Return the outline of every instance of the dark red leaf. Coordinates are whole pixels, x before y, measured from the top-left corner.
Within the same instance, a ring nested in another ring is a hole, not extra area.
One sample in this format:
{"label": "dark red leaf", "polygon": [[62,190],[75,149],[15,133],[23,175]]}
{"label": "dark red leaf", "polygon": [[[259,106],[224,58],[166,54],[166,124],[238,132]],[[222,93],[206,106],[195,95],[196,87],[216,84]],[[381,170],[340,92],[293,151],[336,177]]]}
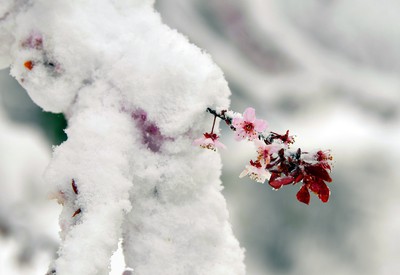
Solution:
{"label": "dark red leaf", "polygon": [[294,183],[298,183],[299,182],[304,178],[303,174],[300,173],[299,175],[295,177],[294,182]]}
{"label": "dark red leaf", "polygon": [[315,194],[319,194],[321,188],[321,184],[325,184],[324,183],[321,179],[321,181],[313,181],[308,183],[307,185],[311,191],[315,193]]}
{"label": "dark red leaf", "polygon": [[320,191],[319,189],[318,197],[319,197],[321,201],[325,203],[328,202],[330,194],[330,191],[328,187],[325,183],[322,183],[320,186]]}
{"label": "dark red leaf", "polygon": [[282,183],[281,183],[278,181],[269,181],[269,185],[275,189],[280,189],[282,187]]}
{"label": "dark red leaf", "polygon": [[325,181],[329,182],[333,181],[332,180],[328,172],[322,167],[318,164],[313,165],[305,166],[305,170],[308,174],[316,177]]}
{"label": "dark red leaf", "polygon": [[304,185],[303,185],[296,195],[296,196],[299,201],[308,205],[310,201],[310,194],[307,187]]}
{"label": "dark red leaf", "polygon": [[286,177],[280,178],[278,178],[268,182],[273,188],[278,189],[282,187],[282,185],[286,185],[292,183],[294,180],[294,178],[290,176]]}
{"label": "dark red leaf", "polygon": [[290,176],[284,178],[282,178],[279,180],[283,182],[283,185],[287,185],[292,183],[294,181],[294,177]]}
{"label": "dark red leaf", "polygon": [[294,184],[295,184],[301,181],[303,178],[304,177],[302,171],[298,168],[297,168],[292,172],[290,173],[290,177],[291,175],[294,179],[293,185]]}
{"label": "dark red leaf", "polygon": [[276,180],[279,178],[280,174],[276,173],[272,173],[270,178],[269,181],[269,185],[275,189],[277,189],[281,188],[282,185],[283,184]]}
{"label": "dark red leaf", "polygon": [[73,217],[74,217],[79,214],[81,213],[81,209],[79,208],[80,209],[76,210],[72,216]]}
{"label": "dark red leaf", "polygon": [[331,171],[331,166],[326,162],[321,162],[320,164],[322,168],[325,168],[323,169],[327,170]]}
{"label": "dark red leaf", "polygon": [[75,194],[78,194],[78,189],[74,179],[72,179],[72,184],[71,182],[72,188]]}
{"label": "dark red leaf", "polygon": [[270,179],[269,180],[269,181],[273,181],[279,177],[281,175],[278,173],[272,172],[271,175]]}

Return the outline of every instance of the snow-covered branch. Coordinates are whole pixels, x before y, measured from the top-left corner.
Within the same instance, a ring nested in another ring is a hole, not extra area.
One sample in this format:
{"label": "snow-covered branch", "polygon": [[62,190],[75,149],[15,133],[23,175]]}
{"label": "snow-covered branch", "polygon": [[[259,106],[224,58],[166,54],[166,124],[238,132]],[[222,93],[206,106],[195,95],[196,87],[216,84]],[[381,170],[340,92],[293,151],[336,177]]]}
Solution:
{"label": "snow-covered branch", "polygon": [[102,0],[98,1],[63,2],[47,0],[35,0],[12,17],[14,24],[6,26],[8,34],[13,34],[10,50],[1,52],[1,60],[12,60],[12,74],[28,92],[32,99],[46,111],[63,112],[68,116],[67,141],[55,149],[53,158],[44,177],[52,187],[54,196],[63,207],[60,221],[62,242],[58,258],[49,270],[50,274],[108,274],[110,257],[117,247],[118,240],[122,238],[126,265],[133,268],[137,274],[244,274],[243,252],[232,232],[220,181],[221,165],[219,155],[195,151],[191,144],[194,137],[200,134],[206,122],[205,109],[209,106],[229,106],[229,89],[221,71],[207,55],[181,35],[163,24],[152,6],[152,1],[143,0],[125,1]]}

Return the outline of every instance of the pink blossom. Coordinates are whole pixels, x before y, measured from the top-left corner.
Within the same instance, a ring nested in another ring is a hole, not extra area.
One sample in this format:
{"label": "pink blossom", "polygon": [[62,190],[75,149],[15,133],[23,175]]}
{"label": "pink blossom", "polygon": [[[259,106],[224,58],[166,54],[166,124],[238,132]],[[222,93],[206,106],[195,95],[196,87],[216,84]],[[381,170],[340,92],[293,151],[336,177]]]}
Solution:
{"label": "pink blossom", "polygon": [[214,133],[204,133],[202,138],[197,139],[192,143],[195,145],[199,145],[200,147],[216,151],[217,148],[221,148],[226,149],[226,146],[218,140],[219,138],[219,136]]}
{"label": "pink blossom", "polygon": [[234,118],[232,123],[233,125],[236,129],[236,135],[235,139],[239,141],[244,139],[247,137],[248,140],[253,140],[257,138],[258,134],[266,130],[267,126],[267,122],[263,120],[259,119],[256,119],[255,113],[255,109],[251,108],[247,108],[244,112],[243,114],[243,118]]}
{"label": "pink blossom", "polygon": [[257,161],[253,162],[251,159],[250,164],[251,165],[246,165],[245,168],[239,176],[241,178],[247,175],[252,179],[258,182],[263,183],[264,183],[267,178],[269,177],[270,173],[265,169],[265,165],[264,161]]}
{"label": "pink blossom", "polygon": [[283,146],[280,144],[274,143],[270,144],[266,144],[265,142],[258,139],[254,140],[254,142],[255,146],[256,144],[258,156],[258,161],[263,160],[266,165],[270,163],[271,155],[278,152]]}

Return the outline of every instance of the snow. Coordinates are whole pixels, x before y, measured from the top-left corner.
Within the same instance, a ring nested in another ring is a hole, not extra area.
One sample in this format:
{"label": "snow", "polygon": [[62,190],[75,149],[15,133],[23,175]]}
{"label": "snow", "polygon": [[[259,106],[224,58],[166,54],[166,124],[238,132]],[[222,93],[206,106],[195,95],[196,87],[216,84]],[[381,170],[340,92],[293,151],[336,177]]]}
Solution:
{"label": "snow", "polygon": [[[1,50],[1,60],[12,60],[11,72],[37,104],[46,111],[63,112],[68,116],[67,141],[54,149],[53,158],[45,174],[46,181],[51,187],[53,195],[63,206],[60,221],[62,243],[54,264],[57,274],[108,274],[111,257],[121,237],[126,266],[140,274],[244,274],[243,252],[232,232],[225,201],[221,193],[221,161],[218,154],[203,151],[192,146],[194,138],[200,136],[211,122],[205,111],[207,107],[228,106],[230,92],[222,72],[207,54],[189,42],[184,36],[162,24],[159,14],[152,9],[152,1],[139,0],[131,1],[92,0],[76,2],[38,0],[12,14],[16,25],[2,27],[0,35],[14,33],[14,42],[9,51]],[[76,193],[73,189],[72,180],[76,183]],[[26,66],[26,62],[31,62],[32,66]],[[146,118],[140,122],[141,115]]]}

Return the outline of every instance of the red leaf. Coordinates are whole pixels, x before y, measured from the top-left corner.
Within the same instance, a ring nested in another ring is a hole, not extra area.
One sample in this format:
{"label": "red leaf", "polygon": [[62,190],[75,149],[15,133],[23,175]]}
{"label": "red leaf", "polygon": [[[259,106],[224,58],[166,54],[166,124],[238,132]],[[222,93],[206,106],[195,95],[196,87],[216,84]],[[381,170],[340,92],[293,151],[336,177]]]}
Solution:
{"label": "red leaf", "polygon": [[321,184],[325,184],[324,183],[321,179],[321,181],[313,181],[309,183],[307,184],[309,185],[307,185],[312,192],[316,194],[320,194],[319,193],[321,189]]}
{"label": "red leaf", "polygon": [[329,174],[324,168],[317,164],[315,165],[305,166],[305,170],[308,174],[316,177],[325,181],[329,182],[333,181],[332,180]]}
{"label": "red leaf", "polygon": [[278,180],[278,181],[269,181],[269,185],[275,189],[279,189],[281,188],[283,184]]}
{"label": "red leaf", "polygon": [[310,201],[310,194],[307,187],[304,185],[303,185],[296,195],[296,196],[299,201],[308,205]]}
{"label": "red leaf", "polygon": [[295,179],[291,176],[289,176],[284,178],[278,179],[283,182],[283,185],[287,185],[293,182],[294,180]]}
{"label": "red leaf", "polygon": [[325,183],[322,183],[320,186],[320,191],[319,189],[318,195],[319,199],[324,203],[328,202],[330,194],[330,191],[328,187]]}
{"label": "red leaf", "polygon": [[290,174],[294,179],[293,185],[294,184],[295,184],[301,181],[302,179],[303,181],[304,176],[300,170],[301,169],[296,169],[295,171]]}
{"label": "red leaf", "polygon": [[72,179],[72,184],[71,182],[72,188],[75,194],[78,194],[78,189],[74,179]]}
{"label": "red leaf", "polygon": [[73,217],[74,217],[79,214],[81,213],[81,209],[80,208],[74,212],[72,216]]}
{"label": "red leaf", "polygon": [[278,178],[280,174],[273,172],[272,171],[271,176],[269,180],[270,182],[273,181]]}
{"label": "red leaf", "polygon": [[[278,189],[282,187],[282,185],[286,185],[292,183],[294,180],[294,178],[290,176],[287,177],[282,178],[278,178],[274,179],[271,181],[270,179],[269,183],[273,188]],[[272,176],[271,177],[272,179]]]}
{"label": "red leaf", "polygon": [[331,165],[330,167],[329,163],[325,162],[321,162],[320,164],[323,169],[331,171]]}
{"label": "red leaf", "polygon": [[279,181],[282,182],[282,185],[287,185],[293,182],[294,180],[295,179],[291,176],[287,176],[289,177],[280,178],[275,181]]}

